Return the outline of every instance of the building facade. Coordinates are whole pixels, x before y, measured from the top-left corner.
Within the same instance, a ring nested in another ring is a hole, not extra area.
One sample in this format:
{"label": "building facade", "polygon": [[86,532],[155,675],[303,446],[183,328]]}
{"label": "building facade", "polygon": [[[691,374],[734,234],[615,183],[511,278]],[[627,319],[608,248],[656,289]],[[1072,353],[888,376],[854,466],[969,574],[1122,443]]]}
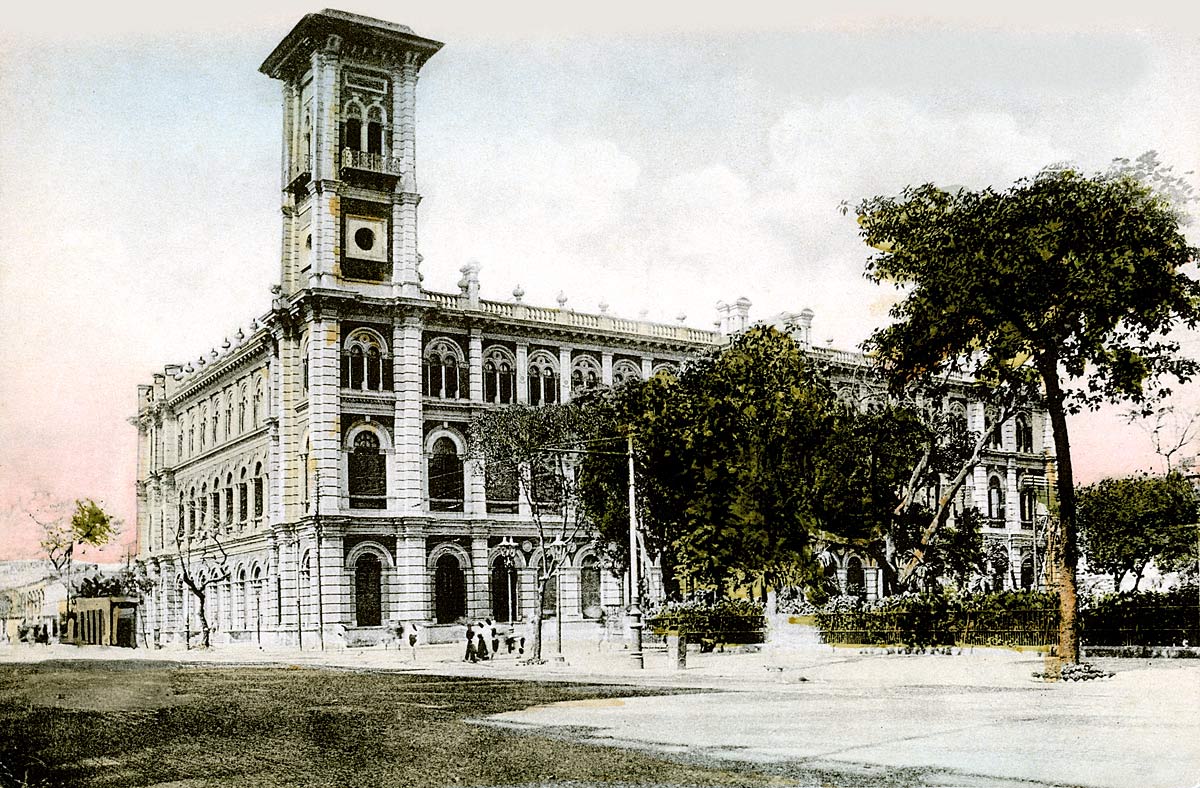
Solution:
{"label": "building facade", "polygon": [[[423,621],[431,635],[464,619],[514,620],[533,610],[536,530],[525,502],[467,458],[467,427],[474,414],[503,404],[565,402],[578,390],[666,371],[748,325],[749,301],[725,305],[716,331],[574,311],[561,296],[557,308],[526,305],[519,287],[506,302],[480,298],[479,265],[467,263],[457,293],[436,293],[423,288],[417,243],[418,193],[415,145],[416,87],[420,68],[442,45],[402,26],[332,10],[304,16],[260,68],[282,85],[282,234],[280,275],[270,309],[220,346],[186,364],[167,366],[138,390],[138,551],[154,586],[142,610],[154,643],[178,642],[199,628],[195,596],[186,587],[188,579],[203,586],[213,641],[301,645],[372,642],[397,621]],[[1026,532],[1016,506],[1023,474],[1040,461],[1045,431],[1038,418],[1004,434],[1003,443],[976,474],[972,494],[987,506],[995,483],[997,528],[1014,546]],[[621,604],[621,585],[583,542],[571,546],[560,589],[563,620],[587,620]],[[850,556],[842,580],[872,590],[873,569]],[[984,413],[964,402],[967,417],[982,422]]]}

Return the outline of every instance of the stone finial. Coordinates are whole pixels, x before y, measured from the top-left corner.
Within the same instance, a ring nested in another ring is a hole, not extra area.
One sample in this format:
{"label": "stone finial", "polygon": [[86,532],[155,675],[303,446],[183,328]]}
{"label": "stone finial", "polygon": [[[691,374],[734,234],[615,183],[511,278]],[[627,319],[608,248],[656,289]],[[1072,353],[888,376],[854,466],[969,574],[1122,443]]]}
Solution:
{"label": "stone finial", "polygon": [[809,308],[804,308],[796,317],[801,342],[806,346],[811,345],[811,332],[813,320],[815,313]]}
{"label": "stone finial", "polygon": [[568,299],[565,292],[560,290],[556,298],[556,302],[558,303],[560,309],[565,309]]}
{"label": "stone finial", "polygon": [[226,337],[222,345],[222,349],[226,351],[230,349],[232,345],[229,337]]}
{"label": "stone finial", "polygon": [[598,305],[598,308],[601,314],[607,314],[610,305],[604,300],[601,300]]}
{"label": "stone finial", "polygon": [[239,344],[243,342],[245,338],[245,334],[241,327],[239,327],[235,336],[236,340]]}
{"label": "stone finial", "polygon": [[213,360],[217,359],[219,355],[215,347],[211,349],[210,350],[210,355],[209,353],[210,358],[215,359]]}
{"label": "stone finial", "polygon": [[469,306],[477,309],[479,305],[479,294],[480,288],[479,273],[481,266],[477,260],[470,260],[459,269],[463,275],[458,284],[461,292],[467,298]]}
{"label": "stone finial", "polygon": [[641,309],[638,313],[639,320],[644,321],[647,319],[649,313],[649,309]]}
{"label": "stone finial", "polygon": [[519,284],[514,287],[512,294],[516,302],[521,302],[525,294],[524,290]]}
{"label": "stone finial", "polygon": [[682,324],[686,321],[687,317],[686,313],[680,312],[675,316],[676,321]]}
{"label": "stone finial", "polygon": [[[185,373],[189,374],[194,373],[195,369],[190,362],[183,367]],[[202,358],[201,361],[202,363]]]}

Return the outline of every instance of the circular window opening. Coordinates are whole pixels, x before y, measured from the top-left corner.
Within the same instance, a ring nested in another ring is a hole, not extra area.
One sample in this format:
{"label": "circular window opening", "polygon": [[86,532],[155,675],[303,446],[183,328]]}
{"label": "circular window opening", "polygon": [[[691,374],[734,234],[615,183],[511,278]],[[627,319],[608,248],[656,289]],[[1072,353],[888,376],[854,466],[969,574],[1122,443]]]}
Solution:
{"label": "circular window opening", "polygon": [[369,251],[373,248],[375,241],[375,235],[373,231],[367,228],[360,228],[355,232],[354,239],[356,244],[362,251]]}

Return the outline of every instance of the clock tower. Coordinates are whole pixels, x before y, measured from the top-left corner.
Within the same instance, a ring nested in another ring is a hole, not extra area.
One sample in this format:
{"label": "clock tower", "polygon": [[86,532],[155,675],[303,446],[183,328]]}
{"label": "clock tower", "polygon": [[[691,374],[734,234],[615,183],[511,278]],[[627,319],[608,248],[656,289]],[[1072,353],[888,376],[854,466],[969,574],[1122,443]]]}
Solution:
{"label": "clock tower", "polygon": [[280,287],[285,298],[303,290],[350,291],[373,297],[420,296],[420,278],[417,245],[417,207],[420,200],[415,171],[415,88],[420,68],[443,44],[417,35],[406,26],[328,9],[304,16],[260,66],[262,73],[281,81],[284,113],[282,146],[283,224]]}

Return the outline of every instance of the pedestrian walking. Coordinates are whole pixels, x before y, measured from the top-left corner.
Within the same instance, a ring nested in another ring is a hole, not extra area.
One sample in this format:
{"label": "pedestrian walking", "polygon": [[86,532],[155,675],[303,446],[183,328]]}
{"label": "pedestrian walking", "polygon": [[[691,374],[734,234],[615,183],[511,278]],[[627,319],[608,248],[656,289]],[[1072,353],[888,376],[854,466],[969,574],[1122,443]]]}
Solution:
{"label": "pedestrian walking", "polygon": [[464,661],[477,662],[478,656],[476,645],[476,638],[474,626],[468,623],[466,633],[466,649]]}
{"label": "pedestrian walking", "polygon": [[410,648],[413,663],[416,661],[416,647],[418,639],[418,625],[414,622],[410,621],[405,623],[401,632],[401,646],[406,645]]}
{"label": "pedestrian walking", "polygon": [[484,622],[480,621],[476,625],[477,647],[477,652],[480,659],[485,660],[489,659],[489,651]]}
{"label": "pedestrian walking", "polygon": [[498,654],[500,644],[497,629],[493,621],[490,618],[485,620],[486,627],[488,635],[488,639],[491,645],[492,654]]}

